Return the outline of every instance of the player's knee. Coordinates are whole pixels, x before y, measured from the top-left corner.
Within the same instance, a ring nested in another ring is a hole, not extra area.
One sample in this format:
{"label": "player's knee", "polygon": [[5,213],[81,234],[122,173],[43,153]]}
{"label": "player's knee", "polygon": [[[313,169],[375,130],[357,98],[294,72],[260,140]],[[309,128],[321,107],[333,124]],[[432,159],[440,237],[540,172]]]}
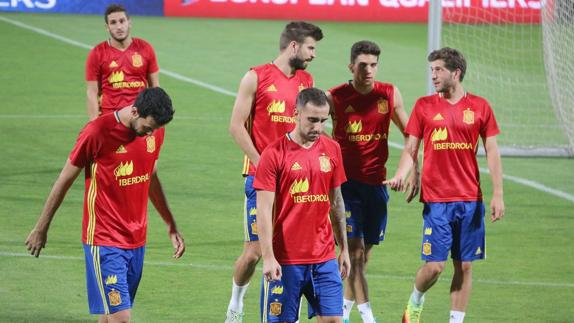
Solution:
{"label": "player's knee", "polygon": [[425,265],[426,268],[430,275],[434,277],[437,277],[443,272],[445,267],[445,263],[443,262],[427,262]]}
{"label": "player's knee", "polygon": [[252,243],[247,243],[245,247],[242,255],[240,260],[238,261],[242,261],[252,265],[256,265],[261,257],[261,251],[258,244]]}
{"label": "player's knee", "polygon": [[460,263],[455,263],[455,267],[454,265],[455,271],[465,274],[468,274],[472,272],[472,262],[458,262]]}
{"label": "player's knee", "polygon": [[129,323],[131,319],[131,311],[129,310],[123,310],[118,312],[111,314],[107,316],[107,322],[110,323]]}
{"label": "player's knee", "polygon": [[350,254],[349,254],[352,265],[360,264],[362,265],[366,260],[365,250],[366,249],[358,247],[360,248],[357,248],[350,250]]}

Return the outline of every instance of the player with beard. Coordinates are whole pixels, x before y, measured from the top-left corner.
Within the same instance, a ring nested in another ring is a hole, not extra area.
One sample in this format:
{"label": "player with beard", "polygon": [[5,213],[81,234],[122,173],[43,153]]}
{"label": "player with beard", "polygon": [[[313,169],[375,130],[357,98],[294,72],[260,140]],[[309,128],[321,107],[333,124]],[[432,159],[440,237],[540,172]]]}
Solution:
{"label": "player with beard", "polygon": [[34,228],[29,235],[25,243],[31,254],[37,257],[46,244],[49,227],[68,190],[84,168],[85,187],[82,229],[82,239],[85,256],[87,291],[90,314],[100,314],[99,323],[130,322],[131,311],[142,274],[146,242],[148,200],[150,200],[168,227],[168,234],[174,248],[174,258],[180,258],[185,250],[185,243],[178,229],[157,173],[157,162],[164,139],[163,132],[155,131],[172,121],[174,111],[170,98],[160,87],[143,90],[137,97],[134,104],[98,118],[88,123],[82,130],[71,153],[51,191]]}
{"label": "player with beard", "polygon": [[107,30],[110,34],[110,38],[94,47],[90,52],[86,61],[85,76],[87,83],[87,108],[89,119],[93,120],[101,114],[109,113],[133,103],[139,92],[148,87],[159,87],[159,69],[155,53],[151,45],[144,40],[130,37],[131,22],[126,9],[118,4],[113,4],[107,7],[104,16]]}
{"label": "player with beard", "polygon": [[424,156],[422,174],[421,200],[424,204],[421,258],[425,262],[418,271],[415,278],[415,285],[403,316],[403,323],[419,323],[423,306],[425,293],[435,284],[443,271],[450,251],[454,269],[450,290],[451,302],[450,323],[463,323],[472,287],[472,261],[485,259],[485,208],[482,195],[476,154],[479,137],[483,142],[488,166],[492,181],[493,194],[490,205],[490,220],[494,222],[503,218],[504,210],[501,160],[496,139],[499,131],[493,112],[488,102],[483,98],[465,91],[462,85],[466,70],[466,60],[458,50],[446,47],[430,53],[428,57],[432,74],[432,79],[437,93],[419,98],[415,104],[406,128],[409,135],[395,176],[386,182],[393,190],[403,190],[405,177],[413,162],[417,160],[420,143],[424,141]]}
{"label": "player with beard", "polygon": [[315,57],[316,43],[322,39],[323,35],[320,28],[307,22],[298,21],[287,23],[280,37],[280,53],[272,62],[252,68],[242,78],[232,113],[229,129],[230,133],[245,155],[243,169],[245,180],[244,239],[244,247],[242,253],[236,262],[233,277],[232,293],[228,308],[226,322],[242,322],[243,312],[243,299],[256,265],[261,257],[261,252],[258,240],[256,220],[256,194],[253,188],[254,174],[261,154],[265,147],[279,137],[293,130],[295,125],[294,115],[297,95],[301,90],[314,86],[312,76],[304,70]]}
{"label": "player with beard", "polygon": [[[329,115],[329,107],[326,94],[315,87],[301,91],[297,98],[295,129],[283,135],[268,146],[262,154],[253,185],[257,191],[258,214],[256,219],[260,229],[260,242],[263,258],[263,285],[261,293],[261,310],[262,322],[294,322],[298,320],[301,296],[304,295],[308,302],[308,319],[316,315],[319,323],[342,323],[343,305],[343,279],[348,275],[350,264],[345,229],[345,212],[341,186],[346,179],[341,150],[337,142],[322,134]],[[335,240],[339,248],[339,256],[335,252]]]}

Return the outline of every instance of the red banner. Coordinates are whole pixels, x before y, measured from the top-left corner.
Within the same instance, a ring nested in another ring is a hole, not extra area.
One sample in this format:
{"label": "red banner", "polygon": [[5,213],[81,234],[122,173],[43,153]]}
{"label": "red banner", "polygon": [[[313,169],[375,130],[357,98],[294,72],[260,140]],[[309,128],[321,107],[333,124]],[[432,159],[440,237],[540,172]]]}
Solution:
{"label": "red banner", "polygon": [[[218,18],[275,19],[288,20],[322,20],[345,21],[396,22],[418,22],[422,23],[427,21],[429,0],[164,0],[165,7],[164,12],[165,16],[209,17]],[[461,22],[474,24],[487,23],[540,23],[540,10],[545,0],[442,0],[443,10],[443,19],[447,22]]]}

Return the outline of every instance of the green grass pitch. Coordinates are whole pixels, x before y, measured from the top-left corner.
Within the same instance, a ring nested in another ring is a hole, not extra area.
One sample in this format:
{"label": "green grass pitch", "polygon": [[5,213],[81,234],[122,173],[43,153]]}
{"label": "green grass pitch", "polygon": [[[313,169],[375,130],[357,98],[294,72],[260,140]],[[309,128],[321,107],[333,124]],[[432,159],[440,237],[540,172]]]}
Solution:
{"label": "green grass pitch", "polygon": [[[13,25],[0,20],[0,299],[0,322],[95,322],[87,312],[81,230],[83,183],[77,180],[52,223],[47,246],[38,260],[25,254],[24,240],[35,222],[50,189],[66,159],[78,132],[86,121],[84,67],[87,50]],[[159,81],[172,97],[177,111],[175,119],[169,126],[159,165],[159,174],[188,248],[182,259],[173,261],[165,227],[151,206],[149,217],[148,243],[144,273],[133,311],[133,322],[223,322],[230,292],[233,264],[242,247],[242,179],[240,175],[242,155],[226,131],[234,98],[162,74]],[[477,262],[474,268],[474,288],[466,322],[563,322],[573,320],[574,310],[571,301],[574,291],[574,202],[507,180],[505,184],[506,219],[499,223],[487,223],[487,260]],[[285,22],[234,20],[178,19],[133,17],[133,35],[147,40],[155,46],[161,68],[235,92],[240,79],[248,68],[271,60],[277,55],[279,34]],[[325,89],[348,80],[348,51],[353,42],[367,38],[378,42],[383,50],[378,79],[395,83],[401,89],[408,112],[417,97],[424,95],[426,71],[426,26],[405,24],[320,23],[326,38],[318,44],[317,59],[309,66],[318,86]],[[371,304],[380,322],[398,322],[412,288],[414,274],[420,265],[421,204],[406,204],[400,194],[391,193],[387,240],[374,250],[368,271]],[[574,194],[574,160],[542,158],[503,158],[504,174],[528,179],[569,194]],[[92,16],[9,14],[0,15],[90,45],[94,45],[107,38],[102,17]],[[448,320],[451,267],[447,268],[440,282],[427,294],[423,322],[444,322]],[[245,322],[258,322],[260,277],[257,273],[247,294]],[[390,150],[389,171],[394,172],[400,151],[394,148]],[[488,204],[491,190],[489,175],[482,174],[484,191]],[[397,130],[392,129],[391,141],[400,142]],[[355,322],[361,320],[355,310],[350,318]]]}

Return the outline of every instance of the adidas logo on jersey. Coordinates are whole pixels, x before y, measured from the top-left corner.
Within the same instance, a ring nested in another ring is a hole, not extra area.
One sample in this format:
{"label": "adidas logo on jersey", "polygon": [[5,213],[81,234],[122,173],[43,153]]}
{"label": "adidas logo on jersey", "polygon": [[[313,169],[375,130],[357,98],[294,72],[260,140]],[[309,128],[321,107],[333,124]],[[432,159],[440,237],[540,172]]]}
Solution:
{"label": "adidas logo on jersey", "polygon": [[109,68],[113,68],[118,67],[118,63],[117,65],[116,61],[112,61],[109,66]]}
{"label": "adidas logo on jersey", "polygon": [[477,251],[476,249],[475,255],[479,255],[482,254],[482,251],[480,247],[478,247]]}
{"label": "adidas logo on jersey", "polygon": [[267,92],[276,92],[278,91],[275,85],[274,84],[270,85],[267,89]]}
{"label": "adidas logo on jersey", "polygon": [[296,162],[292,165],[291,170],[297,171],[295,170],[301,170],[302,168],[298,162]]}
{"label": "adidas logo on jersey", "polygon": [[443,116],[439,113],[437,114],[433,117],[434,122],[435,121],[439,121],[444,120]]}
{"label": "adidas logo on jersey", "polygon": [[127,153],[127,151],[123,145],[121,145],[117,148],[116,153],[117,154],[122,154]]}
{"label": "adidas logo on jersey", "polygon": [[350,105],[343,111],[346,113],[351,113],[355,112],[354,108]]}

